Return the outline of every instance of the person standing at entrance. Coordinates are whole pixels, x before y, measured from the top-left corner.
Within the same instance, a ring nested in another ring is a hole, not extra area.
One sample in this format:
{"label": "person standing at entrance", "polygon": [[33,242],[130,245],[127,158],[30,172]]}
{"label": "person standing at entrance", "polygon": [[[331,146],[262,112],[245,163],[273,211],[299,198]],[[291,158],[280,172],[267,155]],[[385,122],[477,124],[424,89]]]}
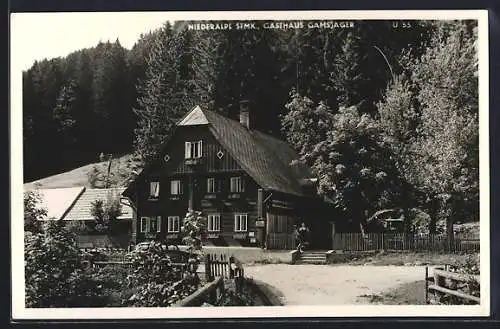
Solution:
{"label": "person standing at entrance", "polygon": [[299,252],[302,252],[307,243],[307,238],[309,231],[310,230],[306,227],[305,223],[302,223],[300,227],[297,230],[297,235],[299,243],[297,248]]}

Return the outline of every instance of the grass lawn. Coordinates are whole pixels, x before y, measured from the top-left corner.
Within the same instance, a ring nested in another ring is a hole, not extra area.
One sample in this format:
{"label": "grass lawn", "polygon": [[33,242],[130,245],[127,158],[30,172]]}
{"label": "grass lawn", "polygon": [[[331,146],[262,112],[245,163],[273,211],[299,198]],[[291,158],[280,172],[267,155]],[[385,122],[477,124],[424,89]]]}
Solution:
{"label": "grass lawn", "polygon": [[442,254],[434,253],[412,252],[381,252],[373,255],[361,256],[358,258],[351,259],[347,264],[352,265],[381,265],[379,266],[393,265],[400,266],[405,265],[409,266],[422,265],[439,265],[460,263],[464,263],[471,254]]}
{"label": "grass lawn", "polygon": [[426,305],[425,294],[425,280],[415,281],[416,282],[405,283],[398,286],[380,294],[362,295],[359,298],[368,299],[369,304],[370,303],[388,305]]}
{"label": "grass lawn", "polygon": [[[96,166],[100,168],[104,171],[108,164],[106,160],[105,162],[99,162],[93,163],[65,172],[55,175],[43,178],[42,179],[24,184],[24,189],[32,189],[36,187],[43,188],[64,188],[84,186],[90,187],[88,176],[88,174],[93,167]],[[119,184],[120,180],[124,178],[122,175],[130,170],[129,168],[128,170],[129,160],[133,157],[129,154],[113,159],[112,163],[111,172],[116,182],[111,182]]]}

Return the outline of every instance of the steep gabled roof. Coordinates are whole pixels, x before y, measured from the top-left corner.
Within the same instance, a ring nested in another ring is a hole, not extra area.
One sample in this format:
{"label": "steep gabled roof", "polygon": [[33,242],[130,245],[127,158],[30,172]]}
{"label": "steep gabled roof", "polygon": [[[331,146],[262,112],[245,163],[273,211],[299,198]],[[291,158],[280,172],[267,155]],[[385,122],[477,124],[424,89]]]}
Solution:
{"label": "steep gabled roof", "polygon": [[[94,219],[91,214],[92,202],[99,199],[106,201],[110,197],[120,197],[125,188],[91,189],[84,187],[75,187],[71,188],[55,188],[28,190],[25,191],[36,191],[41,197],[40,207],[48,211],[45,219],[52,220],[90,220]],[[133,219],[133,209],[128,205],[122,203],[122,215],[117,219]]]}
{"label": "steep gabled roof", "polygon": [[[197,107],[192,110],[179,122],[177,126],[202,125],[207,125],[215,138],[230,154],[235,160],[262,188],[297,195],[303,195],[300,180],[312,177],[308,167],[294,163],[299,157],[289,144],[272,136],[256,130],[249,130],[237,121],[226,117],[218,113]],[[146,173],[151,165],[149,162],[137,178],[129,186],[124,194],[128,192],[132,185]],[[169,141],[165,141],[159,150],[163,151]]]}
{"label": "steep gabled roof", "polygon": [[71,208],[85,189],[84,187],[74,187],[72,188],[62,188],[42,189],[38,189],[32,190],[37,192],[41,198],[40,203],[40,207],[47,211],[47,219],[54,219],[58,220],[63,218]]}
{"label": "steep gabled roof", "polygon": [[192,111],[188,112],[188,114],[176,125],[180,126],[201,125],[205,125],[209,123],[205,115],[202,110],[199,106],[196,106]]}
{"label": "steep gabled roof", "polygon": [[219,142],[232,156],[247,173],[263,188],[291,194],[302,195],[302,189],[296,175],[292,169],[291,164],[292,158],[298,159],[298,155],[294,152],[288,144],[282,142],[271,136],[255,130],[249,130],[237,121],[228,118],[212,111],[203,110],[210,124],[210,129]]}

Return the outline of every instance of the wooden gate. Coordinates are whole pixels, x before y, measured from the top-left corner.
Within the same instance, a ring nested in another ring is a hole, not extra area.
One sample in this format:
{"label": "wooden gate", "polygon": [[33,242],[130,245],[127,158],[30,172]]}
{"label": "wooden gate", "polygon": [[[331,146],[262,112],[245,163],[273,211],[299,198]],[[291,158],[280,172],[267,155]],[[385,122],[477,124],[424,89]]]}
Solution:
{"label": "wooden gate", "polygon": [[269,213],[267,213],[267,224],[266,228],[267,234],[266,243],[267,249],[280,250],[293,250],[296,246],[294,233],[293,231],[294,219],[292,216],[288,215]]}

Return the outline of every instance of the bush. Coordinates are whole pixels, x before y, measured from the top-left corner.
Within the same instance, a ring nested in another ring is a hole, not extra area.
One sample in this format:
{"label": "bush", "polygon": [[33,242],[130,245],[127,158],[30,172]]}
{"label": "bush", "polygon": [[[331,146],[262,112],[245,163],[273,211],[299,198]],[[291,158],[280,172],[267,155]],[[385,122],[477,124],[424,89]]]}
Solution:
{"label": "bush", "polygon": [[85,273],[85,266],[78,250],[75,236],[65,228],[62,222],[48,220],[40,233],[25,232],[25,275],[26,307],[67,307],[98,306],[102,304],[101,293],[101,287],[98,282]]}
{"label": "bush", "polygon": [[47,215],[47,210],[43,208],[39,207],[39,205],[42,201],[41,196],[38,192],[34,191],[24,192],[24,231],[29,231],[35,233],[40,232],[41,227],[40,220],[44,219]]}
{"label": "bush", "polygon": [[[128,286],[137,288],[137,292],[132,295],[128,300],[124,301],[124,305],[139,307],[162,307],[169,306],[196,290],[199,282],[194,279],[189,280],[179,268],[172,266],[172,263],[161,243],[152,241],[147,250],[139,250],[130,254],[129,258],[132,263],[133,272],[128,277]],[[184,278],[184,280],[176,285],[173,284]]]}
{"label": "bush", "polygon": [[254,299],[249,293],[245,292],[241,292],[239,293],[229,290],[226,289],[224,296],[221,300],[217,305],[218,306],[254,306]]}
{"label": "bush", "polygon": [[[479,254],[475,255],[470,255],[463,261],[457,262],[451,266],[450,271],[452,272],[471,275],[470,276],[469,280],[465,282],[457,282],[453,280],[446,280],[446,286],[453,290],[457,290],[476,297],[480,297],[480,283],[473,276],[480,274],[480,267]],[[457,305],[461,304],[463,305],[474,304],[474,302],[465,300],[461,298],[449,295],[440,294],[438,300],[440,304]]]}

